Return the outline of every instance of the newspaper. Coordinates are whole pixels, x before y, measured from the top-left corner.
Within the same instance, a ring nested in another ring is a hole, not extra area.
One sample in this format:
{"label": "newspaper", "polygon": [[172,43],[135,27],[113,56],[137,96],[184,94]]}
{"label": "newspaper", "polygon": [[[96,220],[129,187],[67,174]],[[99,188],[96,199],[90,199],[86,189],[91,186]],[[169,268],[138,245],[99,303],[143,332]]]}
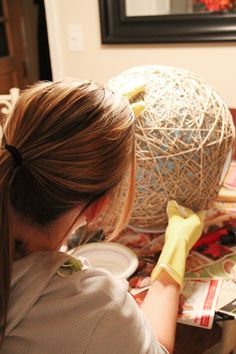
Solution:
{"label": "newspaper", "polygon": [[212,328],[216,307],[217,302],[221,286],[222,280],[215,280],[187,280],[184,282],[184,286],[180,296],[180,302],[177,322],[200,327],[208,329]]}
{"label": "newspaper", "polygon": [[208,279],[223,279],[234,280],[235,278],[236,253],[234,255],[221,259],[216,263],[211,264],[200,269],[192,271],[187,271],[185,274],[185,278]]}
{"label": "newspaper", "polygon": [[[231,271],[236,263],[236,247],[235,224],[235,218],[231,221],[227,220],[227,223],[224,222],[219,225],[210,222],[206,231],[190,253],[186,262],[186,269],[185,280],[183,290],[180,296],[180,304],[178,316],[178,322],[184,323],[188,325],[211,329],[216,311],[228,311],[220,307],[233,305],[234,296],[227,297],[223,294],[223,298],[227,298],[227,302],[217,306],[217,300],[221,293],[221,287],[224,279],[232,279]],[[137,271],[129,278],[130,290],[139,306],[145,297],[147,290],[150,285],[150,275],[158,259],[164,244],[164,234],[158,233],[148,233],[136,232],[132,229],[127,228],[119,237],[118,242],[130,247],[137,255],[139,259],[139,265]],[[225,213],[225,211],[217,210],[217,215]]]}
{"label": "newspaper", "polygon": [[[230,221],[222,227],[219,228],[218,225],[211,225],[213,230],[214,231],[209,230],[205,233],[202,236],[199,240],[194,246],[187,259],[186,270],[188,272],[206,267],[206,266],[223,260],[223,259],[236,254],[236,219]],[[236,218],[236,212],[235,215]]]}
{"label": "newspaper", "polygon": [[236,284],[234,281],[230,280],[224,280],[220,291],[216,307],[216,311],[220,313],[226,314],[233,317],[234,318],[236,318]]}

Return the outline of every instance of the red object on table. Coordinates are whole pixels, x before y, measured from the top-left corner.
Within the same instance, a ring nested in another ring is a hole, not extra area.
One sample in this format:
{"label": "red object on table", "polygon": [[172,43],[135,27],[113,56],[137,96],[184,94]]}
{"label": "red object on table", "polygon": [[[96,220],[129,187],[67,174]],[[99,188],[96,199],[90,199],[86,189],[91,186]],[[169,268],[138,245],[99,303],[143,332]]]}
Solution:
{"label": "red object on table", "polygon": [[194,244],[193,249],[194,249],[205,244],[207,245],[211,243],[215,242],[219,240],[221,236],[229,234],[227,228],[223,228],[215,231],[210,232],[203,236]]}

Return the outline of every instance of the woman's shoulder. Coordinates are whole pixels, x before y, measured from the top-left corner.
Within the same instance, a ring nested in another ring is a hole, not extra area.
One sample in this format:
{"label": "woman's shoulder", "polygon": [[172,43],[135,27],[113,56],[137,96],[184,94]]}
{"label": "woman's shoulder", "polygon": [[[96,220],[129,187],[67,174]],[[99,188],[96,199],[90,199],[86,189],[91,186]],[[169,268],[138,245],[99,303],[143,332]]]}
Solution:
{"label": "woman's shoulder", "polygon": [[89,266],[81,267],[75,262],[72,266],[72,270],[62,266],[55,275],[50,283],[48,287],[48,291],[54,291],[66,292],[67,295],[70,290],[75,296],[76,292],[79,296],[93,297],[95,294],[97,301],[100,296],[112,300],[116,299],[118,297],[126,296],[128,288],[128,283],[126,279],[121,279],[114,277],[111,273],[104,269],[100,268],[94,268]]}
{"label": "woman's shoulder", "polygon": [[[150,331],[144,317],[129,293],[127,280],[115,278],[106,270],[91,267],[81,268],[77,265],[72,266],[71,270],[64,272],[62,265],[70,265],[70,259],[59,254],[61,261],[56,269],[55,263],[51,268],[49,262],[40,262],[40,258],[34,263],[31,274],[24,286],[24,294],[31,294],[23,307],[17,305],[17,314],[20,307],[22,315],[12,322],[11,335],[7,339],[6,345],[10,345],[15,333],[24,345],[28,348],[28,329],[31,328],[31,334],[35,344],[31,351],[35,353],[42,344],[42,340],[46,345],[48,353],[65,352],[76,353],[80,347],[80,352],[95,353],[113,352],[118,353],[159,353],[156,349],[157,344]],[[48,276],[47,281],[41,282],[42,274],[38,276],[40,270],[44,275],[53,271],[52,277]],[[36,296],[29,307],[29,302],[33,290],[38,288]],[[49,338],[57,338],[56,343]],[[16,313],[14,300],[13,312]],[[108,352],[104,346],[109,347]],[[37,269],[33,271],[37,263]],[[58,333],[64,334],[58,337]]]}

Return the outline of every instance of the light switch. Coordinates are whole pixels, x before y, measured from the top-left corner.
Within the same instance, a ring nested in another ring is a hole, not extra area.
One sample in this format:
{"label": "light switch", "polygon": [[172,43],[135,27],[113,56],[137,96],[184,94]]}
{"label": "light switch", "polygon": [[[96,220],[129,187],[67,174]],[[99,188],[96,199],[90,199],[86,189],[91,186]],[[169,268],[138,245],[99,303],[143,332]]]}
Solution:
{"label": "light switch", "polygon": [[68,42],[68,47],[69,51],[76,52],[84,51],[83,50],[83,38],[82,29],[82,25],[78,24],[72,24],[67,26]]}

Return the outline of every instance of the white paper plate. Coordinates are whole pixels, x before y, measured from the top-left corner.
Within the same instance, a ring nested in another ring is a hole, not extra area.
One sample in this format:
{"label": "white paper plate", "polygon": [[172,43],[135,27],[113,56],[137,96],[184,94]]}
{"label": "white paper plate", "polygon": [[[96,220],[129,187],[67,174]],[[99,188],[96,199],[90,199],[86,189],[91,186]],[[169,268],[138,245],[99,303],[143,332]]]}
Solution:
{"label": "white paper plate", "polygon": [[138,263],[138,259],[134,252],[122,244],[111,242],[107,243],[95,242],[93,243],[89,243],[82,246],[73,254],[74,257],[81,256],[87,258],[90,263],[93,267],[106,269],[110,272],[115,276],[121,278],[127,278],[137,269]]}

